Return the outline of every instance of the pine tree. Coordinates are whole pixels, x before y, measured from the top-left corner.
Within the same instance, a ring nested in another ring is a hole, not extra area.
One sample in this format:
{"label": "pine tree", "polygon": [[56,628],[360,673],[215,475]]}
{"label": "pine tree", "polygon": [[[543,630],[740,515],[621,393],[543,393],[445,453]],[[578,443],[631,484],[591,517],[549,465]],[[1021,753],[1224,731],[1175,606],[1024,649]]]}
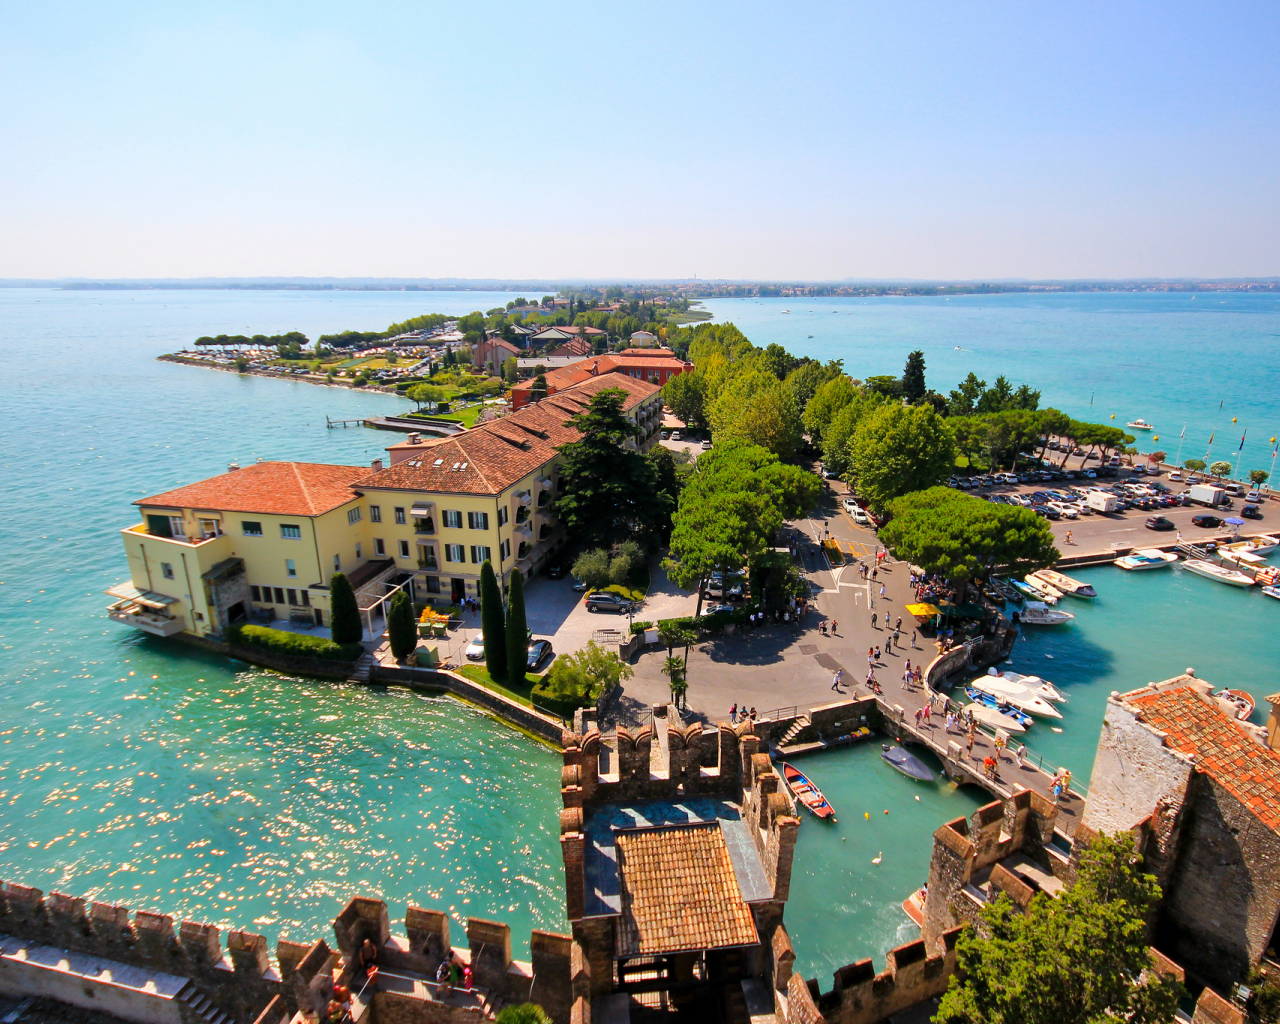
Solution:
{"label": "pine tree", "polygon": [[393,657],[398,661],[402,661],[417,647],[417,632],[413,614],[413,608],[407,594],[402,590],[395,594],[389,603],[387,618],[388,635],[390,647]]}
{"label": "pine tree", "polygon": [[330,628],[333,641],[340,644],[360,643],[363,635],[363,629],[354,592],[348,579],[344,573],[338,572],[331,577],[330,590]]}
{"label": "pine tree", "polygon": [[504,613],[500,591],[491,562],[486,560],[481,567],[480,592],[483,644],[488,672],[493,680],[505,680],[507,676],[507,653],[504,623]]}
{"label": "pine tree", "polygon": [[925,380],[925,361],[923,351],[915,350],[908,355],[901,380],[901,389],[903,397],[912,404],[917,404],[925,397],[927,390]]}
{"label": "pine tree", "polygon": [[522,576],[518,569],[512,569],[508,598],[506,624],[506,644],[508,681],[513,684],[523,682],[526,670],[528,653],[528,631],[525,610]]}

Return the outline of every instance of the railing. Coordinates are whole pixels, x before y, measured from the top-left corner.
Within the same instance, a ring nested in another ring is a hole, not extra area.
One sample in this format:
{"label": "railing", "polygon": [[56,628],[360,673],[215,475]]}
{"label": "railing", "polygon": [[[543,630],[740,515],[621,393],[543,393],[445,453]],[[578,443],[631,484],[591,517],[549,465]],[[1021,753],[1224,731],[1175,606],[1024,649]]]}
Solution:
{"label": "railing", "polygon": [[791,707],[776,708],[763,713],[760,718],[776,721],[786,718],[793,718],[798,716],[798,706],[789,706]]}

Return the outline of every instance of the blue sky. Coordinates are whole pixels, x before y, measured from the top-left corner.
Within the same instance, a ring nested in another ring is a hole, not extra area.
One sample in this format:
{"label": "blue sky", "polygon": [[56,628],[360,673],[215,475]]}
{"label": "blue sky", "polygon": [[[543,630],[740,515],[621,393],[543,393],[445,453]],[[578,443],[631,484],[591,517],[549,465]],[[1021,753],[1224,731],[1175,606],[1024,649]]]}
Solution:
{"label": "blue sky", "polygon": [[1280,6],[1273,3],[648,3],[627,5],[554,3],[41,3],[0,2],[0,227],[0,276],[387,275],[402,276],[711,277],[768,279],[1199,276],[1280,275]]}

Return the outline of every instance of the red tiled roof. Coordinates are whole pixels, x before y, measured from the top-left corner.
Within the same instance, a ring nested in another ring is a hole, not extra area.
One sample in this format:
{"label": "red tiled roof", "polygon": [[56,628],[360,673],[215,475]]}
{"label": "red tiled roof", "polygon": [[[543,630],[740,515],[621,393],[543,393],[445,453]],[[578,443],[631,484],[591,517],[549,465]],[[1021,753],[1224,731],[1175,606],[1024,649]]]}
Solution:
{"label": "red tiled roof", "polygon": [[628,410],[661,390],[654,384],[612,374],[590,379],[494,421],[480,425],[459,435],[423,446],[422,457],[407,459],[372,475],[365,471],[356,486],[399,490],[496,495],[551,460],[559,446],[577,440],[581,434],[566,421],[588,407],[591,397],[600,391],[618,388],[628,395],[623,407]]}
{"label": "red tiled roof", "polygon": [[1247,736],[1238,725],[1218,708],[1211,697],[1204,697],[1188,686],[1123,698],[1125,704],[1137,713],[1140,721],[1167,734],[1166,744],[1171,748],[1195,757],[1195,769],[1208,775],[1244,804],[1262,823],[1280,833],[1280,755]]}
{"label": "red tiled roof", "polygon": [[[621,353],[588,358],[561,368],[547,370],[545,375],[548,386],[555,390],[563,390],[575,384],[597,376],[630,370],[682,370],[691,368],[691,364],[673,357],[637,350],[644,354],[621,358]],[[530,378],[513,386],[512,390],[531,390],[536,378]]]}
{"label": "red tiled roof", "polygon": [[220,511],[309,516],[317,516],[354,499],[352,485],[357,479],[367,476],[369,471],[366,467],[288,462],[261,462],[170,491],[135,501],[135,505],[154,507],[207,509]]}

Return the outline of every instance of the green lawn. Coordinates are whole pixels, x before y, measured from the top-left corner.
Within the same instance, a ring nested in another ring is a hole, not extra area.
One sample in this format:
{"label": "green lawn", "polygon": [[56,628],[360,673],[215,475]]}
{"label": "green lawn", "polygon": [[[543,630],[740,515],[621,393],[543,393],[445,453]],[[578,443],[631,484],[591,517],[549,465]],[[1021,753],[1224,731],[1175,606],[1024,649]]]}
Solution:
{"label": "green lawn", "polygon": [[531,693],[533,686],[539,679],[537,675],[526,674],[523,684],[502,684],[494,681],[485,666],[468,664],[457,669],[460,674],[523,705],[532,707]]}

